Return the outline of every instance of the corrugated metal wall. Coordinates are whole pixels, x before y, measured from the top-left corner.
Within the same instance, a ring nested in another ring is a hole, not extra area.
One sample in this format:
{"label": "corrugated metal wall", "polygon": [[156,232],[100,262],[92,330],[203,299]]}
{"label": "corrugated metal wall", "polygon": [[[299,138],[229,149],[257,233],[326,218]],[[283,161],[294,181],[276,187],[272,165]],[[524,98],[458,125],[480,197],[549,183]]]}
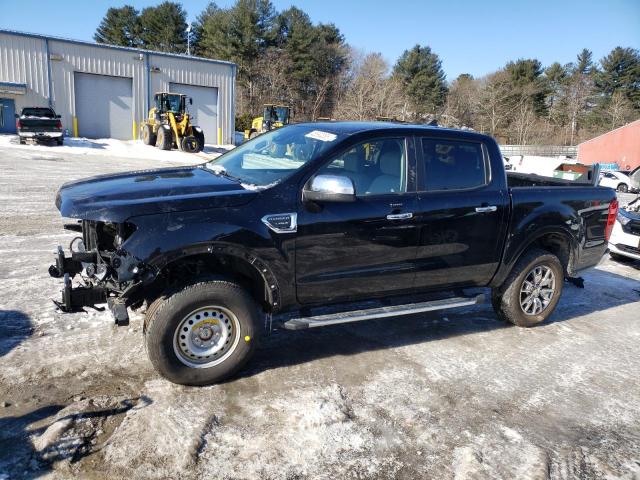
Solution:
{"label": "corrugated metal wall", "polygon": [[[235,78],[229,66],[225,64],[213,64],[202,62],[192,62],[187,70],[181,64],[185,61],[181,58],[161,56],[150,54],[151,78],[151,89],[152,93],[159,91],[170,91],[169,83],[177,83],[218,88],[218,110],[219,126],[222,130],[223,143],[232,143],[234,128],[234,103],[233,94]],[[204,132],[208,143],[216,143],[218,132]]]}
{"label": "corrugated metal wall", "polygon": [[45,40],[41,39],[11,35],[0,32],[0,82],[9,82],[27,85],[27,93],[23,95],[0,95],[15,99],[17,112],[25,105],[47,106],[49,98]]}
{"label": "corrugated metal wall", "polygon": [[[148,100],[156,91],[169,90],[169,83],[180,83],[218,88],[218,112],[222,143],[233,143],[234,125],[235,65],[229,63],[205,61],[183,56],[172,56],[132,49],[114,48],[76,41],[42,37],[0,30],[0,82],[27,83],[27,93],[23,95],[2,95],[15,100],[17,112],[24,106],[43,106],[49,103],[49,81],[46,57],[47,41],[49,50],[52,92],[51,103],[56,112],[62,116],[63,125],[73,134],[73,122],[76,115],[74,77],[74,72],[79,72],[131,78],[133,86],[133,108],[131,122],[132,132],[137,131],[148,110]],[[219,132],[206,132],[209,143],[216,143]],[[151,73],[147,73],[147,64]]]}

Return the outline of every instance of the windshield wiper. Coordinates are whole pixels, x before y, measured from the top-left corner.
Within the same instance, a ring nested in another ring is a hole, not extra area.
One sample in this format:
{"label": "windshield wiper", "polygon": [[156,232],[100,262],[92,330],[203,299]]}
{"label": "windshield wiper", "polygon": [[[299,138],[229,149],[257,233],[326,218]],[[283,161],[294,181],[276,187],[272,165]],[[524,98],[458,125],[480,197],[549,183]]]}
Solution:
{"label": "windshield wiper", "polygon": [[236,176],[230,174],[223,168],[225,167],[207,164],[206,168],[216,175],[225,177],[236,181],[240,183],[242,182],[242,179]]}

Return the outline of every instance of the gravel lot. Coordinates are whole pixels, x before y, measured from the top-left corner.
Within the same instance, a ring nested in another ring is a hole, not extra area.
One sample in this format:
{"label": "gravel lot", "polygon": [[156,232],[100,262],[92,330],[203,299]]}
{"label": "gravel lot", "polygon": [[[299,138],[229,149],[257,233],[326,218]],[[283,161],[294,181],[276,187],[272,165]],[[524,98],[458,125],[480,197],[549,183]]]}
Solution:
{"label": "gravel lot", "polygon": [[130,328],[115,328],[106,312],[63,315],[56,313],[50,299],[59,295],[60,282],[47,276],[54,246],[70,242],[53,203],[55,191],[65,181],[95,174],[184,163],[164,157],[162,161],[64,153],[5,144],[0,153],[0,478],[234,478],[259,479],[354,478],[558,478],[640,478],[640,262],[621,264],[605,258],[597,268],[584,273],[585,290],[566,283],[563,297],[550,323],[531,329],[521,329],[498,322],[489,305],[388,321],[380,320],[303,332],[277,332],[265,340],[248,369],[229,383],[205,388],[180,387],[162,380],[152,369],[143,349],[140,314],[133,316]]}

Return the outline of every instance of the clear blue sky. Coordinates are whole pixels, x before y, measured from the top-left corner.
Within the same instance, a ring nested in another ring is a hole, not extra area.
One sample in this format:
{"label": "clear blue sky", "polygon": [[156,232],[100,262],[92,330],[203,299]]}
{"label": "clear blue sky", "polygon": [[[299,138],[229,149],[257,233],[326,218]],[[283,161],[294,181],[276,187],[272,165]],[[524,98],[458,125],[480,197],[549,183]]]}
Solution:
{"label": "clear blue sky", "polygon": [[[440,0],[436,1],[426,0],[272,0],[277,9],[282,10],[295,5],[306,11],[314,22],[334,22],[352,46],[363,50],[380,52],[392,64],[403,51],[418,43],[430,46],[441,57],[447,78],[452,81],[459,73],[469,73],[478,76],[494,71],[510,60],[521,58],[538,58],[545,66],[555,61],[566,63],[574,60],[577,53],[584,47],[591,49],[597,61],[617,46],[640,48],[640,0],[521,0]],[[95,30],[108,7],[129,3],[140,9],[161,1],[140,1],[66,0],[57,2],[32,0],[0,0],[0,27],[91,41]],[[183,1],[191,21],[203,10],[209,0]],[[224,7],[232,4],[234,0],[219,0],[217,4]]]}

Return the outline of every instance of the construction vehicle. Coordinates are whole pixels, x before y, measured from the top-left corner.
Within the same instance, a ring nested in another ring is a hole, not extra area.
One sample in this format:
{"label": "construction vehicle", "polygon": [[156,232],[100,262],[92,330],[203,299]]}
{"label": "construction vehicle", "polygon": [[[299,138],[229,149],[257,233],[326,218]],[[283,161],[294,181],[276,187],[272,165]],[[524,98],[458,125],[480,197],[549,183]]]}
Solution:
{"label": "construction vehicle", "polygon": [[145,145],[154,145],[163,150],[169,150],[175,147],[182,151],[193,153],[200,152],[204,147],[204,133],[200,127],[191,124],[190,114],[186,111],[186,103],[192,104],[192,99],[183,94],[163,92],[159,92],[154,95],[154,105],[149,111],[148,118],[141,124],[141,136]]}
{"label": "construction vehicle", "polygon": [[262,116],[257,117],[252,120],[251,129],[244,131],[245,139],[253,138],[260,134],[289,124],[291,117],[291,106],[272,104],[265,104]]}

